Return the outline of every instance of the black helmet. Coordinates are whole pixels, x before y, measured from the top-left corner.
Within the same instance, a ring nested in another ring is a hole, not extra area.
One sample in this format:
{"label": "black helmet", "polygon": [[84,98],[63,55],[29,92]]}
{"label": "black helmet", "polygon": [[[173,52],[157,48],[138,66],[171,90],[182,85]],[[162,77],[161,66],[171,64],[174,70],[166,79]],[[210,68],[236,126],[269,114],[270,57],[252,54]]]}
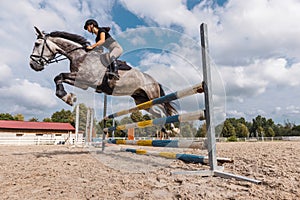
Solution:
{"label": "black helmet", "polygon": [[89,19],[85,22],[84,29],[87,30],[87,26],[92,25],[95,27],[98,27],[98,24],[96,20],[92,19]]}

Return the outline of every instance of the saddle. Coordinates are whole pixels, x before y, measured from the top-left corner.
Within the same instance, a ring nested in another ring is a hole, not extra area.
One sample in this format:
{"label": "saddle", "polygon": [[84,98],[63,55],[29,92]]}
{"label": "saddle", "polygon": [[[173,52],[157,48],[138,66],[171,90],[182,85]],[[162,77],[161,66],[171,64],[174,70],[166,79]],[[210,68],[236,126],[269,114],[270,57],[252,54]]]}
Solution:
{"label": "saddle", "polygon": [[[113,91],[114,87],[116,83],[116,80],[112,79],[111,78],[109,72],[113,70],[110,69],[113,69],[113,65],[111,61],[108,53],[106,53],[100,55],[100,60],[103,65],[107,67],[107,69],[104,77],[101,84],[97,86],[96,91],[97,92],[99,93],[104,92],[107,94],[111,95]],[[131,69],[132,67],[127,64],[126,61],[117,60],[117,62],[119,70],[127,71]]]}
{"label": "saddle", "polygon": [[[104,53],[106,54],[101,54],[100,56],[100,60],[103,65],[107,67],[107,72],[112,71],[109,69],[113,69],[112,63],[110,59],[110,57],[108,53]],[[132,67],[127,64],[126,61],[117,60],[117,62],[119,70],[122,70],[127,71],[131,69]]]}

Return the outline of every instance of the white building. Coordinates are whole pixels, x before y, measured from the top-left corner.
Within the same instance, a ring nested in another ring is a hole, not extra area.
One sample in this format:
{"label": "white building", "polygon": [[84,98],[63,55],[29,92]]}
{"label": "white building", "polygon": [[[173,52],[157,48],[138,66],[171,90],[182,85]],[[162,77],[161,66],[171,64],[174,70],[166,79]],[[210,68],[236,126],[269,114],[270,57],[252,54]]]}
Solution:
{"label": "white building", "polygon": [[77,139],[75,133],[75,128],[69,123],[44,122],[30,122],[20,121],[0,120],[0,144],[9,145],[9,144],[13,145],[46,144],[73,144],[77,141],[82,142],[82,134],[78,134]]}

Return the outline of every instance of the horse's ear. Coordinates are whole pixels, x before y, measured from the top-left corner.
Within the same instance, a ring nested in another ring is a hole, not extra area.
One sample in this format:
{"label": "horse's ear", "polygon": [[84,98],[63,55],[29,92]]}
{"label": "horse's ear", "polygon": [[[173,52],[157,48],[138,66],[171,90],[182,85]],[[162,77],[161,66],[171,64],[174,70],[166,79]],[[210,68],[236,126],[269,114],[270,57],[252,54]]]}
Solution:
{"label": "horse's ear", "polygon": [[35,25],[34,28],[36,32],[38,38],[42,38],[43,36],[43,34]]}

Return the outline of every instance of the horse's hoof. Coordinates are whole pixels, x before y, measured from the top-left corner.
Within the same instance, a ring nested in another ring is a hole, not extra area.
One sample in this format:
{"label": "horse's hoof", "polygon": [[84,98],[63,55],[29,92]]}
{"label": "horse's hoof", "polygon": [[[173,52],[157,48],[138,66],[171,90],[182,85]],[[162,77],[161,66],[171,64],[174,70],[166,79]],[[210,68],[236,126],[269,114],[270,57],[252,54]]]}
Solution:
{"label": "horse's hoof", "polygon": [[72,100],[72,101],[74,104],[77,100],[77,96],[75,94],[71,93],[70,92]]}
{"label": "horse's hoof", "polygon": [[75,94],[71,93],[68,94],[63,97],[62,96],[62,100],[68,104],[68,105],[73,106],[77,99]]}

